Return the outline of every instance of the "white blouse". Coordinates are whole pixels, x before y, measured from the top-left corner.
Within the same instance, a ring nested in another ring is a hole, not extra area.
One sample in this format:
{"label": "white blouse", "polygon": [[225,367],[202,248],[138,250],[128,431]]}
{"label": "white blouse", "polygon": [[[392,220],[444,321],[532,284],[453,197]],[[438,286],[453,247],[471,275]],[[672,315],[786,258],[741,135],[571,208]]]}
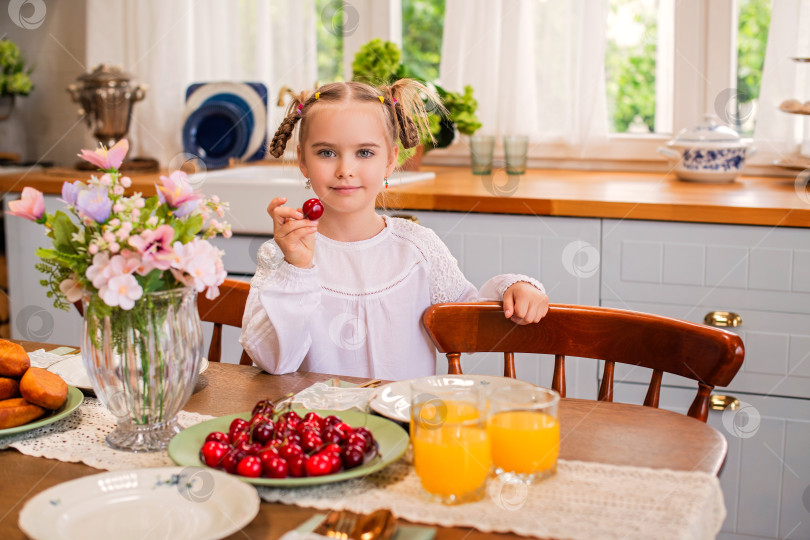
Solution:
{"label": "white blouse", "polygon": [[392,380],[400,380],[436,374],[436,350],[421,324],[421,314],[433,303],[502,299],[504,291],[515,282],[526,281],[543,290],[543,285],[530,277],[514,274],[497,276],[489,280],[479,292],[462,274],[454,257],[433,231],[407,220],[385,216],[386,227],[373,238],[356,242],[339,242],[317,233],[313,268],[301,269],[286,262],[280,249],[271,239],[259,248],[257,271],[252,281],[244,315],[240,343],[257,365],[270,373],[281,374],[298,370]]}

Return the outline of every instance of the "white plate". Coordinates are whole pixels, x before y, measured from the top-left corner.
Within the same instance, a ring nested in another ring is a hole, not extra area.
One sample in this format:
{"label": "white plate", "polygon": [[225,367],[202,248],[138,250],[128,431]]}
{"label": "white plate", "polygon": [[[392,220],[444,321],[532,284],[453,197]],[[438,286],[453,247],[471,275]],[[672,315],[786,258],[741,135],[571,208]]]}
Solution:
{"label": "white plate", "polygon": [[[84,391],[93,391],[91,382],[84,367],[81,354],[75,354],[48,367],[48,370],[60,376],[69,385],[74,386]],[[202,358],[201,361],[199,373],[203,372],[208,368],[209,362],[206,358]]]}
{"label": "white plate", "polygon": [[197,540],[222,538],[238,531],[253,520],[259,510],[260,500],[255,488],[233,476],[216,470],[187,467],[165,467],[109,472],[83,477],[51,487],[28,500],[19,514],[19,527],[32,539],[111,539],[122,540],[170,538],[174,540],[187,539]]}
{"label": "white plate", "polygon": [[512,384],[535,386],[528,382],[505,377],[481,375],[437,375],[418,379],[399,381],[380,386],[372,396],[369,403],[372,410],[393,420],[401,422],[410,422],[410,382],[415,381],[433,381],[436,386],[470,386],[474,385],[489,386],[502,386]]}
{"label": "white plate", "polygon": [[247,84],[231,82],[206,83],[197,89],[190,95],[185,107],[185,113],[182,124],[183,126],[187,118],[207,99],[218,94],[228,93],[236,95],[244,100],[250,108],[253,115],[254,127],[249,139],[247,147],[241,158],[246,159],[252,156],[260,149],[265,138],[267,127],[267,108],[256,91]]}

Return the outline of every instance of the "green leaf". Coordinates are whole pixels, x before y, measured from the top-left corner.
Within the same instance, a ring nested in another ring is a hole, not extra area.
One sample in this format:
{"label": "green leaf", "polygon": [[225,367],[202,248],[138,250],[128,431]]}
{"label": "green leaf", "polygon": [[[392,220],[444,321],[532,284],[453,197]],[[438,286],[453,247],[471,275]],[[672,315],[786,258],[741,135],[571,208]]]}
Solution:
{"label": "green leaf", "polygon": [[49,218],[49,223],[53,232],[54,244],[54,248],[61,252],[72,253],[76,253],[71,236],[79,230],[67,214],[61,211],[57,211],[54,215]]}
{"label": "green leaf", "polygon": [[141,283],[144,293],[154,292],[162,289],[164,284],[163,275],[163,271],[158,269],[154,269],[145,276],[137,278]]}

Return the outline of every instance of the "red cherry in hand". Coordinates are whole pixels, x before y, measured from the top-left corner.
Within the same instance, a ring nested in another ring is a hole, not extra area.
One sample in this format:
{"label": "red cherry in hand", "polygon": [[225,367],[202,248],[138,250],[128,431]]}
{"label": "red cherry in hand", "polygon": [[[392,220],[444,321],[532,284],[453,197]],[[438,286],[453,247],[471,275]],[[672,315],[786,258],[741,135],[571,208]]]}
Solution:
{"label": "red cherry in hand", "polygon": [[305,218],[311,220],[316,220],[322,216],[324,209],[322,204],[317,198],[313,198],[308,200],[304,203],[302,207],[303,213]]}

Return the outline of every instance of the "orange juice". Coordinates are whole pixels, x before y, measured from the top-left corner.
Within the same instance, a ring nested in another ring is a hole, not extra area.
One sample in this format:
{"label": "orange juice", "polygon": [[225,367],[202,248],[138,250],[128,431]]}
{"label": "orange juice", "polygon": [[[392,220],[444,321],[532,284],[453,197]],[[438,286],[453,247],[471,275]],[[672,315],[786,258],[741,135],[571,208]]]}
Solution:
{"label": "orange juice", "polygon": [[493,463],[497,469],[518,474],[532,474],[553,469],[556,464],[559,452],[559,423],[553,416],[539,411],[523,411],[518,410],[495,413],[490,420],[490,433]]}
{"label": "orange juice", "polygon": [[[491,467],[491,450],[484,415],[472,404],[460,402],[446,401],[441,403],[440,421],[434,423],[420,422],[416,413],[411,425],[411,434],[415,470],[425,490],[440,497],[447,502],[462,502],[466,496],[474,496],[476,491],[483,488]],[[433,418],[433,410],[427,410],[427,416]],[[434,407],[430,404],[424,404],[424,408]]]}

